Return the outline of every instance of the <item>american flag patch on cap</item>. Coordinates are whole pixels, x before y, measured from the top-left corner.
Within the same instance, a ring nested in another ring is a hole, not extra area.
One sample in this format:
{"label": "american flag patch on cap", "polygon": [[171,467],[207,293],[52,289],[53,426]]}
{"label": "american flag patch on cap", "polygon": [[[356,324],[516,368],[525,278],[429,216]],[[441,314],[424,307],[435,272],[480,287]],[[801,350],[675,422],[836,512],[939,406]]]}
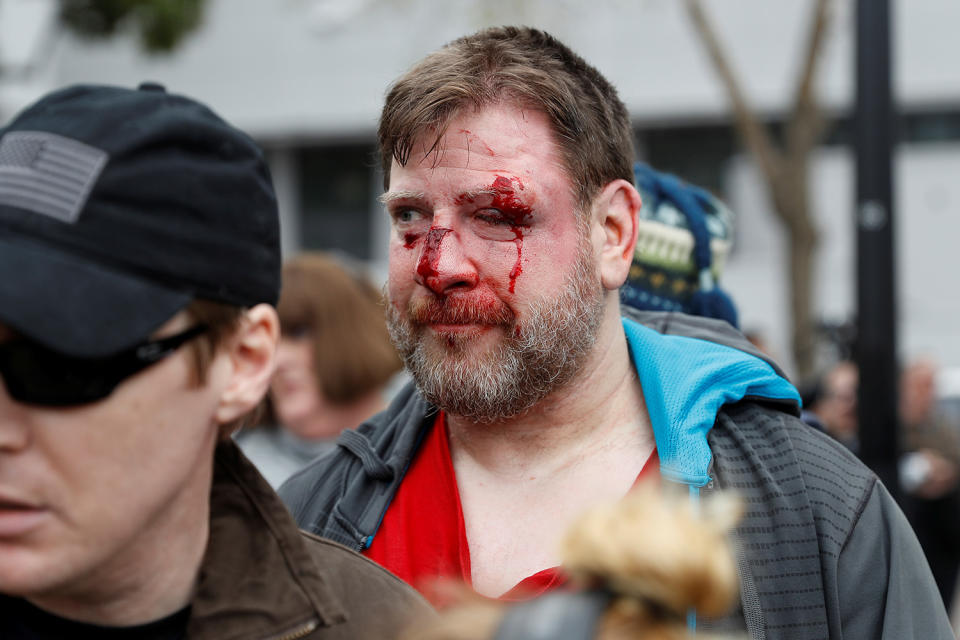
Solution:
{"label": "american flag patch on cap", "polygon": [[109,157],[106,152],[81,142],[48,132],[12,131],[0,137],[0,204],[24,209],[68,223],[76,222],[93,186]]}

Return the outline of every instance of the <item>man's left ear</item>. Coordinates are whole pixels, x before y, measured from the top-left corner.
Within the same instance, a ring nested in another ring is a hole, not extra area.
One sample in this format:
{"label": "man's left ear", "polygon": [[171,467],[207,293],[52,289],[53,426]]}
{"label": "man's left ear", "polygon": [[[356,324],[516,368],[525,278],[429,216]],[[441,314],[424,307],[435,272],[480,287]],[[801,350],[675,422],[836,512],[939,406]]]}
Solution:
{"label": "man's left ear", "polygon": [[215,418],[219,424],[228,424],[252,411],[260,402],[266,393],[275,367],[275,355],[280,333],[277,313],[271,305],[260,304],[253,307],[246,312],[235,334],[229,338],[223,348],[227,350],[231,366],[230,378],[221,395]]}
{"label": "man's left ear", "polygon": [[599,249],[599,265],[602,284],[608,290],[616,290],[626,281],[633,258],[638,231],[638,215],[641,205],[640,195],[632,183],[623,179],[617,179],[606,185],[594,201],[595,238],[597,238],[596,230],[602,229],[602,245]]}

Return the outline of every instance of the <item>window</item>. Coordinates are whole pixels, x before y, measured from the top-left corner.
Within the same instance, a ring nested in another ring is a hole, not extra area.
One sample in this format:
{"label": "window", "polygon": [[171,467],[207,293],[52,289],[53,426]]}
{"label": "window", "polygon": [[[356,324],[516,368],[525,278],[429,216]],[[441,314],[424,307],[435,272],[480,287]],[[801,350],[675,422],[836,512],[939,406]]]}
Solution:
{"label": "window", "polygon": [[366,261],[371,258],[371,238],[373,234],[371,213],[375,205],[376,185],[372,184],[376,174],[374,167],[375,154],[373,144],[353,144],[349,145],[330,145],[304,148],[299,151],[299,174],[301,214],[300,227],[301,237],[300,245],[303,249],[338,250],[349,254],[359,260]]}

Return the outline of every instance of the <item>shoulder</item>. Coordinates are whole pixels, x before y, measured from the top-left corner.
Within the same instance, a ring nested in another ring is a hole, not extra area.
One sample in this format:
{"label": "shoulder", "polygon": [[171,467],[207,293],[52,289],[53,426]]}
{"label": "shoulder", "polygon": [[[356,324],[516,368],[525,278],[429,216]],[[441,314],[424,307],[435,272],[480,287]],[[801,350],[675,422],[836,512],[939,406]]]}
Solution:
{"label": "shoulder", "polygon": [[875,495],[879,482],[877,476],[848,449],[836,440],[797,419],[788,416],[784,420],[784,427],[794,448],[807,490],[812,511],[821,531],[821,544],[826,551],[839,555],[847,543],[852,532],[859,523],[869,500]]}
{"label": "shoulder", "polygon": [[767,362],[777,374],[786,377],[779,365],[751,344],[741,332],[723,320],[674,312],[649,311],[639,310],[625,305],[621,307],[621,315],[663,335],[679,336],[697,339],[737,349]]}
{"label": "shoulder", "polygon": [[345,610],[348,621],[363,622],[364,618],[380,618],[373,626],[378,626],[390,623],[386,628],[396,630],[397,625],[431,615],[433,610],[423,597],[411,587],[382,567],[363,556],[335,542],[301,530],[301,535],[318,567],[322,567],[323,576]]}
{"label": "shoulder", "polygon": [[[340,485],[335,479],[342,476],[352,456],[338,446],[331,451],[319,457],[309,464],[292,474],[277,490],[280,497],[290,511],[301,528],[310,529],[310,520],[318,519],[318,512],[325,512],[327,503],[335,497],[336,488]],[[311,514],[308,519],[307,512]]]}
{"label": "shoulder", "polygon": [[745,401],[723,407],[709,436],[719,486],[735,491],[743,501],[745,513],[736,531],[743,550],[744,605],[758,603],[752,608],[769,628],[802,628],[825,638],[828,630],[836,630],[838,594],[836,587],[839,557],[860,523],[860,519],[877,483],[875,476],[841,445],[790,414],[759,402]]}
{"label": "shoulder", "polygon": [[328,590],[339,606],[339,621],[335,624],[317,629],[313,636],[327,640],[362,638],[396,638],[407,628],[433,616],[435,612],[418,593],[379,565],[339,544],[301,531],[302,538]]}
{"label": "shoulder", "polygon": [[728,421],[719,420],[718,425],[737,431],[742,439],[764,444],[768,447],[782,448],[793,452],[803,464],[827,461],[845,474],[852,472],[865,483],[872,483],[875,479],[872,472],[848,449],[830,436],[809,425],[795,415],[785,411],[775,402],[758,402],[754,400],[746,400],[725,406],[721,413]]}
{"label": "shoulder", "polygon": [[729,467],[748,465],[761,468],[781,488],[801,489],[811,511],[825,549],[832,553],[839,553],[851,531],[857,523],[878,480],[874,473],[841,444],[827,435],[811,427],[796,417],[770,406],[754,402],[742,402],[723,409],[727,420],[720,420],[715,454]]}
{"label": "shoulder", "polygon": [[[279,489],[279,493],[301,528],[330,537],[327,525],[337,504],[341,515],[349,521],[347,529],[354,530],[369,506],[377,504],[398,484],[419,444],[421,435],[433,422],[435,411],[415,390],[412,385],[408,385],[397,396],[388,408],[352,430],[343,431],[337,441],[337,447],[330,453],[316,460],[289,478]],[[340,541],[357,537],[350,535],[342,539],[332,535]]]}
{"label": "shoulder", "polygon": [[767,448],[788,451],[795,456],[803,472],[811,478],[821,475],[834,481],[858,485],[860,496],[865,500],[877,477],[846,447],[828,435],[805,423],[798,417],[785,411],[774,402],[760,402],[746,400],[735,404],[725,406],[721,413],[729,419],[725,426],[739,432],[741,439]]}

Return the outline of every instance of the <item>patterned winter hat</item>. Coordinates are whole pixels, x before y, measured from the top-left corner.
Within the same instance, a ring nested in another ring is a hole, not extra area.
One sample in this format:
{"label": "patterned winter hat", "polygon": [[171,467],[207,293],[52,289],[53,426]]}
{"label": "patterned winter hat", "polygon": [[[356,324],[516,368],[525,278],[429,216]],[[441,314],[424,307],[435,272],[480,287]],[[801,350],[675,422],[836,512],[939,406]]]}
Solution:
{"label": "patterned winter hat", "polygon": [[644,310],[675,311],[725,320],[737,327],[737,311],[730,298],[718,288],[717,282],[732,244],[733,214],[724,204],[703,189],[685,183],[675,176],[653,170],[648,166],[638,163],[634,167],[635,178],[643,203],[640,213],[638,240],[628,279],[620,290],[622,303]]}

